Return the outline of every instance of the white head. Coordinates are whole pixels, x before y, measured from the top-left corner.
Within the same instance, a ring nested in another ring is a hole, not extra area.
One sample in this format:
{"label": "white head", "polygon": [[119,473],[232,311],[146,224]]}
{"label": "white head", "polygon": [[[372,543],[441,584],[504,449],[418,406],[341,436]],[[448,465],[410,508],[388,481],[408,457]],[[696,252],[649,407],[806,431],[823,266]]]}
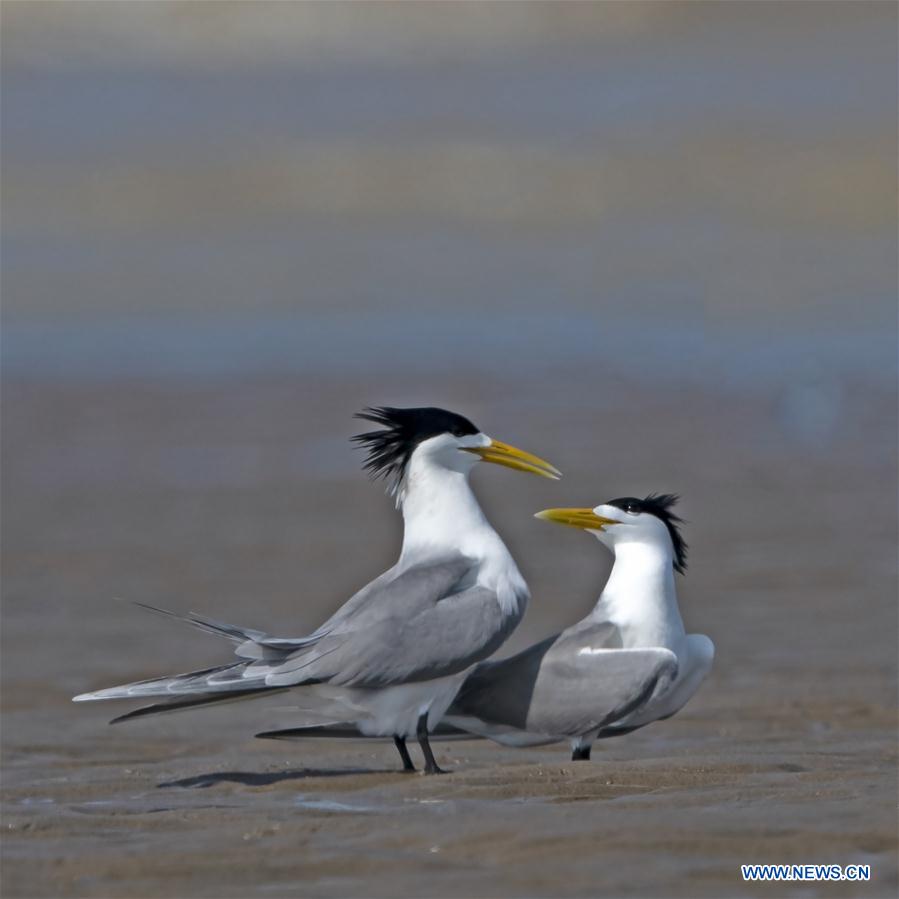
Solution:
{"label": "white head", "polygon": [[631,497],[618,498],[592,508],[564,508],[548,509],[536,514],[538,518],[583,529],[591,533],[614,553],[619,545],[630,543],[659,546],[671,557],[674,571],[685,573],[687,547],[679,528],[682,520],[671,511],[679,498],[674,494],[652,494],[642,499]]}
{"label": "white head", "polygon": [[355,416],[381,425],[382,429],[357,435],[351,439],[367,449],[368,453],[365,468],[376,477],[382,476],[390,480],[390,491],[396,494],[401,488],[412,459],[430,469],[438,469],[467,475],[479,460],[489,462],[554,479],[560,478],[560,472],[543,459],[489,437],[465,417],[449,411],[432,407],[416,408],[377,407],[367,409]]}

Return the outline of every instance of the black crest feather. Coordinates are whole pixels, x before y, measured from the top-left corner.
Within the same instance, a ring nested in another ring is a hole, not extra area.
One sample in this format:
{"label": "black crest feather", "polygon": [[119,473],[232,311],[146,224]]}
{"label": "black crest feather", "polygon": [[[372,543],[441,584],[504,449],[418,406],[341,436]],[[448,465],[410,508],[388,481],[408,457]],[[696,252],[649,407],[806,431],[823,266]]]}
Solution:
{"label": "black crest feather", "polygon": [[679,526],[683,523],[682,519],[671,511],[679,500],[679,496],[675,494],[657,494],[653,493],[642,499],[634,497],[626,497],[610,500],[607,504],[629,512],[644,512],[653,515],[661,520],[668,530],[674,550],[674,558],[673,567],[679,574],[684,574],[686,570],[688,545],[682,535]]}
{"label": "black crest feather", "polygon": [[373,477],[384,477],[390,481],[391,490],[395,490],[402,480],[413,451],[424,440],[447,432],[458,437],[480,433],[479,429],[467,418],[447,410],[431,407],[401,408],[383,406],[379,407],[369,407],[358,413],[354,417],[379,424],[381,429],[355,435],[350,439],[368,451],[364,467]]}

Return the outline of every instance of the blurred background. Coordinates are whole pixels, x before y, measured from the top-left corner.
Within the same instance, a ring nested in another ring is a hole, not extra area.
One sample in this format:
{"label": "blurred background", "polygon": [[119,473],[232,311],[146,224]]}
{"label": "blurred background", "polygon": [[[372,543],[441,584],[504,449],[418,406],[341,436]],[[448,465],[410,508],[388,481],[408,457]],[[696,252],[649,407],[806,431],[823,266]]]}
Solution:
{"label": "blurred background", "polygon": [[[366,404],[443,405],[466,414],[488,433],[551,459],[567,476],[557,485],[498,470],[476,472],[476,488],[531,584],[535,598],[510,650],[574,621],[594,603],[610,561],[591,541],[531,520],[534,510],[656,490],[682,493],[692,557],[680,594],[689,629],[709,633],[719,647],[716,673],[671,729],[634,734],[629,747],[654,746],[703,723],[720,740],[750,739],[741,726],[804,751],[842,733],[892,751],[896,694],[897,8],[891,3],[4,3],[2,42],[3,667],[6,753],[27,785],[36,746],[49,753],[55,721],[74,728],[67,765],[94,751],[101,711],[68,706],[73,692],[221,659],[221,648],[111,602],[112,597],[146,601],[293,635],[305,632],[396,557],[400,528],[389,500],[360,474],[351,414]],[[192,725],[174,717],[159,732],[184,740]],[[247,734],[259,722],[241,708]]]}

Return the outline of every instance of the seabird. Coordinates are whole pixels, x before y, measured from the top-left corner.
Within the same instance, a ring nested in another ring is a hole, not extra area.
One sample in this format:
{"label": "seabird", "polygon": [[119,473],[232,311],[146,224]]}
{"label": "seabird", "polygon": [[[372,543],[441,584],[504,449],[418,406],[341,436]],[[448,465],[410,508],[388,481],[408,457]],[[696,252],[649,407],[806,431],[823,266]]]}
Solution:
{"label": "seabird", "polygon": [[[672,495],[651,495],[643,499],[623,497],[591,509],[550,509],[536,514],[538,518],[587,530],[613,551],[615,562],[608,581],[593,611],[580,622],[506,659],[482,661],[469,673],[434,735],[442,738],[459,737],[466,732],[515,747],[570,741],[573,760],[589,759],[593,740],[621,735],[676,713],[693,695],[709,671],[714,657],[714,644],[706,635],[686,634],[677,603],[674,574],[685,572],[687,547],[680,530],[681,519],[671,511],[678,498]],[[350,738],[359,734],[353,727],[342,725],[297,727],[258,734],[260,738],[293,739],[312,737]]]}
{"label": "seabird", "polygon": [[232,699],[253,698],[292,688],[302,708],[327,720],[351,721],[363,735],[393,737],[406,770],[415,770],[404,741],[414,734],[422,747],[426,773],[439,773],[427,736],[451,702],[471,666],[493,654],[520,621],[529,598],[528,588],[509,552],[484,515],[468,483],[468,474],[479,460],[555,479],[561,474],[545,460],[487,436],[465,417],[443,409],[376,407],[357,415],[379,427],[352,438],[367,451],[366,469],[374,476],[386,477],[404,518],[403,544],[398,563],[353,596],[311,635],[299,638],[276,638],[257,630],[232,626],[192,614],[178,619],[231,641],[240,660],[218,667],[123,685],[75,696],[74,701],[162,696],[170,699],[113,719],[117,721]]}
{"label": "seabird", "polygon": [[537,513],[537,518],[586,530],[614,553],[614,564],[608,580],[592,612],[580,622],[508,659],[480,662],[468,676],[445,716],[445,724],[515,746],[570,740],[573,760],[589,759],[593,740],[624,734],[655,721],[671,717],[688,702],[711,669],[715,646],[705,634],[686,634],[676,596],[675,573],[685,573],[687,546],[680,531],[681,519],[671,511],[678,498],[672,494],[617,498],[594,508],[554,508]]}

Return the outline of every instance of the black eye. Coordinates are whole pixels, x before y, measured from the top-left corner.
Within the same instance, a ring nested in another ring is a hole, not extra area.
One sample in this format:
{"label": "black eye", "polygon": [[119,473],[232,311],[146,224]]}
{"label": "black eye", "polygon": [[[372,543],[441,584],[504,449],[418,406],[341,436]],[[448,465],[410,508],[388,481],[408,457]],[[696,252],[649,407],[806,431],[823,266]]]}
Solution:
{"label": "black eye", "polygon": [[635,514],[639,513],[640,509],[637,503],[631,502],[627,504],[626,508],[626,512]]}

